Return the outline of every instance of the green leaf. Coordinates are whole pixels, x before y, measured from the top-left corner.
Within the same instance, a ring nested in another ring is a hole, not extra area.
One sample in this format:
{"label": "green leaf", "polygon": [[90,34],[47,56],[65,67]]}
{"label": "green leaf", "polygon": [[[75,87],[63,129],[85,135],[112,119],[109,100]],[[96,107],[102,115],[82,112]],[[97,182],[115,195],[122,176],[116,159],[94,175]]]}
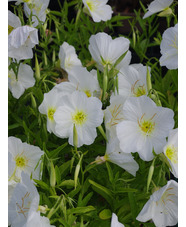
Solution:
{"label": "green leaf", "polygon": [[57,186],[62,187],[74,187],[75,183],[74,180],[66,180],[62,182]]}
{"label": "green leaf", "polygon": [[91,206],[86,206],[88,207],[80,207],[69,209],[67,211],[68,216],[70,214],[84,214],[95,210],[95,207]]}
{"label": "green leaf", "polygon": [[128,50],[120,56],[116,61],[113,67],[115,68],[124,58],[126,55],[128,51]]}
{"label": "green leaf", "polygon": [[61,181],[61,176],[58,166],[56,164],[55,169],[56,177],[57,185],[59,185]]}
{"label": "green leaf", "polygon": [[57,157],[58,157],[58,155],[68,144],[68,142],[67,142],[63,144],[56,149],[52,151],[49,152],[49,158],[52,158],[50,159]]}
{"label": "green leaf", "polygon": [[62,179],[67,175],[69,168],[70,170],[71,160],[70,160],[66,162],[59,167],[59,170],[61,175],[61,179]]}
{"label": "green leaf", "polygon": [[110,209],[106,209],[102,210],[99,214],[100,219],[107,220],[105,219],[110,219],[112,217],[112,213]]}
{"label": "green leaf", "polygon": [[45,182],[38,180],[34,179],[34,180],[37,184],[39,186],[43,189],[46,190],[50,191],[50,186],[45,183]]}
{"label": "green leaf", "polygon": [[106,161],[106,165],[109,177],[110,182],[112,183],[114,179],[112,170],[109,163],[107,162]]}

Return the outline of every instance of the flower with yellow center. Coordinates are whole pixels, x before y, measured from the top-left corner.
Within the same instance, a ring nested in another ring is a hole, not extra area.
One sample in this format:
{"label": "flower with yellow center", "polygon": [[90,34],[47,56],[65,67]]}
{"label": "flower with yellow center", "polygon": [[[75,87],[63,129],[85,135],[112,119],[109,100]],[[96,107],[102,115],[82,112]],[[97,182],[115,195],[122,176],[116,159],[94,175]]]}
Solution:
{"label": "flower with yellow center", "polygon": [[170,180],[165,186],[155,191],[150,197],[150,198],[144,206],[140,213],[138,215],[136,219],[141,222],[146,222],[152,219],[155,225],[159,227],[174,226],[177,224],[178,220],[178,185],[176,181],[172,180]]}
{"label": "flower with yellow center", "polygon": [[78,66],[74,66],[70,71],[68,77],[68,82],[63,82],[59,84],[58,83],[55,87],[56,89],[64,94],[70,94],[76,90],[84,92],[87,96],[87,97],[91,97],[94,96],[99,97],[100,91],[101,90],[97,79],[97,71],[95,77],[92,72],[89,72],[86,68]]}
{"label": "flower with yellow center", "polygon": [[97,68],[103,72],[106,65],[107,63],[110,69],[114,64],[115,64],[118,58],[122,56],[125,52],[127,52],[125,56],[122,60],[116,67],[117,70],[119,70],[123,67],[129,64],[131,59],[131,53],[129,50],[129,46],[130,42],[127,38],[121,37],[117,37],[119,38],[112,39],[112,37],[107,34],[103,32],[99,32],[98,34],[92,35],[91,36],[89,40],[89,44],[88,48],[93,59],[96,63]]}
{"label": "flower with yellow center", "polygon": [[96,22],[105,21],[110,20],[113,12],[110,6],[110,5],[105,4],[109,1],[107,0],[83,0],[84,6],[84,12],[91,16],[95,23]]}
{"label": "flower with yellow center", "polygon": [[168,136],[169,132],[174,126],[174,112],[170,109],[162,107],[157,106],[151,99],[146,96],[142,96],[138,97],[129,97],[125,102],[123,106],[123,112],[124,120],[117,125],[116,128],[117,136],[120,142],[120,147],[123,152],[130,153],[138,152],[141,159],[145,161],[149,161],[153,159],[154,155],[153,154],[153,149],[156,154],[161,153],[166,143],[166,137]]}
{"label": "flower with yellow center", "polygon": [[[121,68],[119,73],[118,76],[119,83],[118,84],[119,90],[119,94],[125,97],[125,98],[130,97],[139,97],[143,95],[147,95],[147,86],[146,79],[147,71],[147,67],[141,64],[132,64],[127,67],[127,66]],[[150,72],[150,68],[149,66],[149,70]]]}
{"label": "flower with yellow center", "polygon": [[168,141],[163,150],[165,155],[167,158],[171,166],[171,168],[170,170],[175,177],[178,178],[178,128],[171,130],[168,137]]}
{"label": "flower with yellow center", "polygon": [[63,95],[61,92],[56,89],[53,89],[47,93],[44,94],[44,98],[43,101],[39,107],[39,112],[46,115],[47,117],[47,129],[51,134],[51,132],[55,133],[55,126],[56,124],[54,119],[54,115],[56,110],[59,105],[61,99]]}
{"label": "flower with yellow center", "polygon": [[[21,176],[21,173],[24,172],[28,174],[30,176],[32,173],[33,178],[39,179],[38,176],[39,178],[37,171],[39,171],[40,170],[35,171],[35,168],[44,152],[39,149],[41,148],[25,143],[21,143],[23,142],[19,139],[15,137],[9,137],[8,140],[8,147],[9,155],[12,156],[12,164],[10,165],[14,165],[14,170],[11,171],[11,176],[9,176],[9,180],[16,180],[14,181],[20,180]],[[11,166],[8,167],[11,169]]]}
{"label": "flower with yellow center", "polygon": [[96,127],[100,126],[103,120],[103,116],[102,105],[101,101],[95,97],[88,97],[84,92],[74,91],[72,94],[66,95],[61,99],[60,106],[56,110],[54,115],[54,119],[56,123],[55,130],[57,135],[62,138],[69,138],[69,144],[74,145],[73,135],[74,124],[76,129],[78,138],[77,145],[78,148],[84,144],[89,145],[93,143],[97,135]]}
{"label": "flower with yellow center", "polygon": [[17,28],[21,26],[21,22],[19,18],[19,17],[14,14],[9,10],[8,11],[8,35],[16,28]]}

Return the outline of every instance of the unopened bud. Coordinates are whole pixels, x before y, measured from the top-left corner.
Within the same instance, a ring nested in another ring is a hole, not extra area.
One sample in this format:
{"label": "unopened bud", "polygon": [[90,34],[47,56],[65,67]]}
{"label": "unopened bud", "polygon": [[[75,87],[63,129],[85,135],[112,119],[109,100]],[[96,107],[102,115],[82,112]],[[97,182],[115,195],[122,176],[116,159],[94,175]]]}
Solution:
{"label": "unopened bud", "polygon": [[73,132],[73,144],[76,151],[77,151],[78,143],[78,135],[77,130],[75,125],[74,123]]}
{"label": "unopened bud", "polygon": [[35,54],[35,71],[36,79],[39,80],[40,78],[40,67],[38,61],[37,54]]}
{"label": "unopened bud", "polygon": [[147,182],[147,193],[149,189],[149,188],[152,178],[154,171],[154,165],[155,159],[154,159],[149,169],[148,177]]}
{"label": "unopened bud", "polygon": [[46,53],[47,52],[43,51],[44,63],[47,67],[48,64],[48,60],[47,59]]}
{"label": "unopened bud", "polygon": [[50,163],[50,183],[51,187],[53,187],[54,189],[56,182],[56,175],[54,166],[52,160]]}
{"label": "unopened bud", "polygon": [[36,101],[32,93],[31,94],[31,102],[33,109],[36,109],[37,107]]}
{"label": "unopened bud", "polygon": [[151,78],[148,66],[147,67],[147,71],[146,78],[147,88],[148,93],[152,88]]}

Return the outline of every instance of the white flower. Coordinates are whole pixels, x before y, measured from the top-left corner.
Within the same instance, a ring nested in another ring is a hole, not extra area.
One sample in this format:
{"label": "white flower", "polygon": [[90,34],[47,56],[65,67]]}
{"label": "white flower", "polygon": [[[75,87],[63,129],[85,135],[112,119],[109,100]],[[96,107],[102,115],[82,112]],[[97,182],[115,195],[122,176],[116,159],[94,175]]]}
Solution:
{"label": "white flower", "polygon": [[74,66],[82,66],[81,61],[79,60],[74,47],[71,45],[70,45],[66,42],[64,42],[60,47],[59,56],[61,69],[62,67],[68,74]]}
{"label": "white flower", "polygon": [[95,97],[88,97],[84,92],[74,91],[71,95],[63,96],[60,105],[57,109],[54,115],[54,120],[56,121],[56,125],[55,129],[58,134],[63,138],[69,137],[69,144],[73,145],[73,130],[74,124],[77,130],[78,138],[78,143],[77,148],[84,144],[89,145],[93,143],[97,135],[96,127],[100,126],[103,120],[103,116],[102,105],[101,101]]}
{"label": "white flower", "polygon": [[169,162],[172,168],[172,171],[171,171],[176,178],[178,178],[178,129],[175,129],[171,130],[168,137],[168,141],[166,145],[163,150],[164,150],[164,153],[168,159]]}
{"label": "white flower", "polygon": [[148,220],[152,219],[155,225],[155,226],[160,227],[173,226],[177,224],[178,220],[178,185],[176,181],[170,180],[166,185],[153,193],[150,197],[150,198],[145,205],[139,214],[136,219],[139,221],[144,222],[148,221]]}
{"label": "white flower", "polygon": [[123,109],[123,105],[126,99],[123,96],[119,95],[114,95],[112,94],[110,98],[110,104],[104,111],[104,117],[105,126],[107,130],[108,137],[112,139],[112,138],[116,137],[116,127],[118,123],[124,120]]}
{"label": "white flower", "polygon": [[164,147],[166,143],[166,137],[168,136],[169,132],[174,126],[174,112],[170,109],[158,106],[149,98],[146,96],[141,96],[139,97],[129,97],[125,102],[123,107],[124,121],[120,122],[116,127],[117,135],[119,139],[120,143],[120,147],[123,152],[129,153],[134,152],[138,152],[141,159],[145,161],[149,161],[153,159],[153,148],[156,155],[162,152]]}
{"label": "white flower", "polygon": [[118,218],[116,214],[114,213],[112,214],[111,227],[126,227],[118,221]]}
{"label": "white flower", "polygon": [[39,203],[39,195],[35,186],[28,175],[24,173],[21,174],[22,180],[22,182],[16,185],[10,201],[9,203],[8,210],[8,221],[10,226],[11,224],[11,227],[18,227],[22,226],[26,223],[28,215],[29,210],[36,211],[37,211]]}
{"label": "white flower", "polygon": [[56,134],[55,129],[56,124],[54,120],[54,114],[59,105],[61,99],[63,95],[63,94],[56,89],[53,88],[52,90],[47,93],[44,94],[44,98],[43,101],[39,107],[39,109],[38,107],[40,113],[47,115],[47,129],[50,133],[52,132]]}
{"label": "white flower", "polygon": [[32,211],[32,212],[30,211],[28,215],[28,218],[26,224],[22,227],[34,227],[32,226],[39,227],[55,227],[54,225],[50,225],[50,222],[48,218],[44,216],[40,216],[40,212]]}
{"label": "white flower", "polygon": [[[32,173],[32,177],[36,179],[38,179],[39,178],[35,178],[35,168],[41,157],[44,153],[45,152],[41,151],[39,147],[27,144],[28,143],[21,143],[23,142],[19,139],[15,137],[9,137],[8,140],[8,151],[12,156],[15,167],[14,172],[12,177],[15,177],[12,179],[21,179],[21,173],[24,172],[28,174],[30,176]],[[12,168],[11,166],[8,168]]]}
{"label": "white flower", "polygon": [[14,4],[19,5],[20,3],[24,3],[24,2],[28,3],[32,3],[36,0],[8,0],[8,2],[15,1],[17,2]]}
{"label": "white flower", "polygon": [[[94,35],[92,35],[89,40],[89,45],[88,47],[93,59],[97,64],[98,70],[99,68],[102,72],[103,71],[106,64],[110,65],[109,66],[109,67],[113,66],[117,59],[123,54],[127,51],[128,51],[122,61],[118,64],[116,68],[119,70],[122,66],[127,65],[130,63],[131,57],[131,53],[129,50],[128,52],[129,48],[130,41],[126,38],[122,37],[117,37],[119,38],[112,39],[112,37],[107,34],[103,32],[101,32]],[[102,60],[103,57],[104,63]]]}
{"label": "white flower", "polygon": [[15,162],[13,160],[12,154],[10,153],[8,153],[8,201],[9,203],[12,196],[14,189],[16,185],[16,181],[14,181],[14,179],[10,177],[14,175],[15,166]]}
{"label": "white flower", "polygon": [[8,33],[9,35],[12,31],[12,30],[21,26],[21,22],[19,18],[19,17],[14,14],[9,10],[8,11]]}
{"label": "white flower", "polygon": [[138,97],[143,95],[147,95],[147,86],[146,79],[147,71],[147,67],[142,65],[143,64],[133,64],[135,65],[130,65],[127,67],[122,67],[118,75],[118,80],[119,80],[118,84],[119,90],[119,94],[125,97],[125,98],[133,96],[134,97]]}
{"label": "white flower", "polygon": [[171,27],[165,30],[165,31],[163,34],[161,43],[160,47],[160,51],[162,55],[159,60],[161,66],[165,66],[169,69],[177,69],[178,67],[178,24],[177,24],[173,27]]}
{"label": "white flower", "polygon": [[155,0],[153,1],[152,1],[148,7],[148,11],[145,14],[143,18],[144,19],[158,12],[164,11],[168,10],[170,5],[172,4],[173,0]]}
{"label": "white flower", "polygon": [[91,16],[95,23],[96,22],[105,21],[110,20],[113,12],[110,6],[110,5],[105,4],[109,1],[107,0],[83,0],[84,6],[84,12]]}
{"label": "white flower", "polygon": [[35,78],[33,77],[33,73],[34,74],[32,69],[29,65],[21,63],[19,66],[17,78],[13,70],[12,69],[8,71],[8,86],[10,90],[11,91],[14,98],[19,99],[22,94],[24,93],[25,89],[29,88],[33,86],[34,86],[35,82]]}
{"label": "white flower", "polygon": [[50,0],[34,0],[34,1],[32,0],[32,2],[24,3],[24,11],[26,16],[29,17],[32,12],[32,22],[33,27],[35,27],[37,26],[39,22],[38,19],[43,22],[45,22],[46,18],[46,14],[49,3]]}
{"label": "white flower", "polygon": [[120,148],[119,145],[119,141],[117,137],[113,138],[115,139],[110,139],[108,143],[107,144],[106,153],[104,157],[105,157],[105,159],[119,166],[124,169],[128,172],[134,176],[136,176],[136,172],[138,171],[139,167],[138,163],[135,161],[132,155],[133,154],[128,154],[123,152]]}
{"label": "white flower", "polygon": [[15,29],[9,34],[8,39],[8,57],[14,58],[18,61],[25,59],[29,59],[33,58],[33,53],[32,49],[37,43],[38,45],[38,30],[27,25],[23,26],[22,26]]}
{"label": "white flower", "polygon": [[76,90],[84,92],[87,96],[88,97],[94,96],[98,96],[99,98],[100,90],[100,89],[98,81],[96,77],[94,77],[92,73],[87,71],[87,69],[83,67],[74,66],[70,72],[68,76],[68,82],[63,82],[59,84],[58,84],[54,87],[57,88],[57,89],[65,94],[70,94]]}

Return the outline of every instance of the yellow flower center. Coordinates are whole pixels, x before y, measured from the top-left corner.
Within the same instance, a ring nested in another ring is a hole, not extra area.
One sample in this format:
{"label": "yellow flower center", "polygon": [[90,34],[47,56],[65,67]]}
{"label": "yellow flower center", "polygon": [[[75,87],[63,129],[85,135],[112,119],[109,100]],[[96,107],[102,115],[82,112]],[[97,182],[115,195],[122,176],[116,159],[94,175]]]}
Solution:
{"label": "yellow flower center", "polygon": [[146,95],[147,92],[146,91],[144,83],[143,85],[138,85],[139,80],[137,80],[131,87],[131,92],[133,93],[135,97],[140,97],[138,96]]}
{"label": "yellow flower center", "polygon": [[145,118],[143,121],[143,118],[145,114],[144,113],[139,121],[138,119],[138,124],[140,128],[140,129],[143,133],[144,135],[149,136],[154,130],[155,126],[155,122],[153,121],[152,120],[156,114],[153,115],[149,120],[145,120]]}
{"label": "yellow flower center", "polygon": [[8,25],[8,35],[12,32],[14,28],[12,26]]}
{"label": "yellow flower center", "polygon": [[177,162],[178,164],[178,149],[172,145],[173,146],[168,146],[165,153],[166,155],[172,162],[176,164]]}
{"label": "yellow flower center", "polygon": [[87,119],[87,114],[85,112],[81,110],[77,110],[73,116],[72,117],[73,122],[77,125],[81,125],[85,123]]}
{"label": "yellow flower center", "polygon": [[24,168],[27,164],[28,160],[23,156],[19,156],[15,158],[16,166],[20,168]]}
{"label": "yellow flower center", "polygon": [[85,90],[84,93],[88,96],[86,97],[91,97],[91,94],[89,90]]}
{"label": "yellow flower center", "polygon": [[90,0],[89,0],[86,2],[91,12],[92,11],[96,8],[95,7],[92,1]]}
{"label": "yellow flower center", "polygon": [[48,118],[52,121],[54,121],[54,117],[53,116],[56,110],[56,108],[49,108],[48,111]]}

